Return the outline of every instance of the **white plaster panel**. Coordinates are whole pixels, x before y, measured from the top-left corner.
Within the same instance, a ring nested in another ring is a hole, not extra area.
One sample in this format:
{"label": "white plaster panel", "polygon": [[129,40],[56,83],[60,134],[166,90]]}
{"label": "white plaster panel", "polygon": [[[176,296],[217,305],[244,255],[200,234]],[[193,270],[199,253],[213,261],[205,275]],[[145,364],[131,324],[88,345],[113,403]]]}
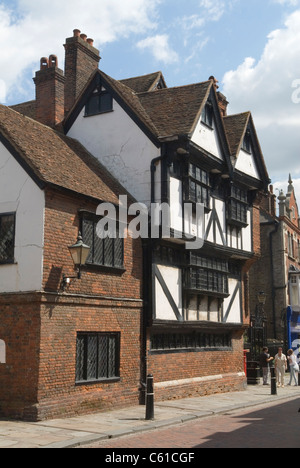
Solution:
{"label": "white plaster panel", "polygon": [[[235,299],[231,308],[231,310],[227,319],[227,323],[241,323],[241,310],[242,304],[241,306],[240,292],[238,291],[236,295]],[[238,280],[233,278],[229,278],[229,290],[230,296],[224,300],[224,314],[226,314],[226,310],[227,311],[236,287],[238,283]]]}
{"label": "white plaster panel", "polygon": [[42,286],[43,248],[44,218],[44,210],[45,206],[44,193],[33,181],[4,146],[0,143],[0,213],[16,212],[15,251],[15,264],[11,265],[0,265],[0,292],[15,292],[40,290]]}
{"label": "white plaster panel", "polygon": [[151,173],[150,168],[152,160],[160,155],[160,151],[150,140],[146,135],[115,100],[113,102],[113,111],[106,113],[88,117],[84,117],[84,108],[81,112],[68,133],[68,136],[79,140],[88,151],[96,157],[127,190],[130,193],[140,202],[149,206],[151,201]]}
{"label": "white plaster panel", "polygon": [[[182,314],[182,273],[180,269],[164,266],[159,265],[158,268],[172,296],[174,301],[178,308],[180,313]],[[156,318],[164,320],[175,320],[177,319],[171,306],[157,278],[156,277],[155,284],[155,290],[156,312]]]}
{"label": "white plaster panel", "polygon": [[200,119],[196,127],[191,139],[194,143],[208,152],[219,159],[223,160],[223,157],[216,126],[215,123],[215,119],[213,119],[213,126],[211,130],[207,125],[202,123]]}
{"label": "white plaster panel", "polygon": [[6,346],[4,341],[2,340],[0,340],[0,364],[5,364],[6,362]]}
{"label": "white plaster panel", "polygon": [[252,218],[251,213],[252,212],[248,211],[248,225],[247,227],[242,229],[243,246],[243,250],[248,252],[252,252]]}
{"label": "white plaster panel", "polygon": [[239,154],[237,160],[235,168],[240,171],[255,178],[259,180],[260,179],[259,175],[254,158],[253,154],[241,149]]}
{"label": "white plaster panel", "polygon": [[225,241],[226,239],[226,207],[225,203],[221,200],[216,199],[215,202],[216,211],[219,221],[221,229],[223,236],[224,237],[222,238],[219,227],[217,227],[216,232],[216,243],[220,245],[224,245],[223,239],[224,238]]}

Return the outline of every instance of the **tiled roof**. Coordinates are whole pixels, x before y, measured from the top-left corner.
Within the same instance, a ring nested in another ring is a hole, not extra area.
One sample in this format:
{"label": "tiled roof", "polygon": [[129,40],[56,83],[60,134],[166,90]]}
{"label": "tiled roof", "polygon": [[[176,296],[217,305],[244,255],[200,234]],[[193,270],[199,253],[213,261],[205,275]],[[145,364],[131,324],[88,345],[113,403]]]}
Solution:
{"label": "tiled roof", "polygon": [[36,102],[37,101],[34,100],[30,101],[15,105],[11,106],[10,107],[14,110],[15,110],[21,114],[25,115],[33,119],[37,118],[36,117]]}
{"label": "tiled roof", "polygon": [[91,155],[79,142],[33,120],[7,107],[0,105],[0,140],[14,150],[25,165],[34,176],[43,183],[60,187],[102,201],[118,204],[118,196],[126,193],[125,189],[113,178],[98,160]]}
{"label": "tiled roof", "polygon": [[164,79],[161,71],[158,72],[152,73],[147,75],[130,78],[122,80],[120,82],[133,90],[134,92],[139,93],[145,92],[152,91],[156,84],[162,79],[165,84]]}
{"label": "tiled roof", "polygon": [[245,133],[246,128],[248,124],[250,116],[250,112],[244,112],[246,113],[237,114],[224,117],[223,120],[227,137],[229,144],[231,152],[231,156],[237,157],[242,141],[242,139]]}
{"label": "tiled roof", "polygon": [[212,86],[212,81],[185,86],[162,89],[155,92],[138,94],[139,100],[157,130],[157,136],[161,138],[170,136],[188,134],[192,132],[195,124],[199,117],[204,103]]}
{"label": "tiled roof", "polygon": [[99,69],[91,76],[90,80],[82,94],[78,99],[66,120],[66,123],[78,106],[78,101],[81,101],[87,91],[95,80],[100,77],[116,94],[115,98],[120,98],[123,102],[143,124],[156,139],[182,134],[187,134],[191,133],[195,124],[198,119],[204,103],[207,98],[213,82],[209,81],[185,86],[159,89],[155,91],[141,93],[137,93],[120,81],[114,79]]}

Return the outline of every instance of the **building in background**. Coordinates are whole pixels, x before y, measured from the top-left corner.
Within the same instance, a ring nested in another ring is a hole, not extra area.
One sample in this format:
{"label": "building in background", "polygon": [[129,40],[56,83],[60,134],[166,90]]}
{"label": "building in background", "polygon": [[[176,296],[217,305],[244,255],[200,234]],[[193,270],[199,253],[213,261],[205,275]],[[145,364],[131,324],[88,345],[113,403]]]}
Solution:
{"label": "building in background", "polygon": [[300,309],[300,232],[298,207],[291,175],[290,174],[286,195],[282,190],[277,198],[272,187],[268,194],[264,196],[261,205],[260,223],[261,227],[261,259],[252,267],[250,275],[250,287],[251,293],[250,297],[251,311],[255,310],[256,302],[255,294],[259,291],[264,291],[267,295],[265,307],[265,312],[267,319],[267,336],[269,345],[280,343],[288,347],[287,309],[290,305],[296,314]]}

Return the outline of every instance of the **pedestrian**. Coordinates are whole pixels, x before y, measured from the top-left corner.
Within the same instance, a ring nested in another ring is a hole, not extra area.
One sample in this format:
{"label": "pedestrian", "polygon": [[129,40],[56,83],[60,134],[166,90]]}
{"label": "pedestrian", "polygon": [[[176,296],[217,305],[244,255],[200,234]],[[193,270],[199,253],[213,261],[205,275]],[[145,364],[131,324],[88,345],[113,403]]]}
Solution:
{"label": "pedestrian", "polygon": [[297,377],[296,375],[299,371],[299,367],[297,363],[296,355],[295,355],[293,350],[291,349],[287,352],[290,369],[290,381],[288,385],[291,386],[293,378],[295,382],[295,386],[298,386]]}
{"label": "pedestrian", "polygon": [[283,353],[283,348],[279,347],[281,348],[278,348],[278,353],[275,357],[275,366],[277,378],[277,384],[279,388],[280,386],[284,389],[284,379],[285,373],[287,369],[287,358]]}
{"label": "pedestrian", "polygon": [[264,346],[262,354],[260,356],[260,366],[262,367],[263,373],[263,385],[269,385],[268,381],[269,369],[270,365],[269,367],[270,362],[274,360],[274,358],[270,356],[270,355],[268,352],[268,348]]}

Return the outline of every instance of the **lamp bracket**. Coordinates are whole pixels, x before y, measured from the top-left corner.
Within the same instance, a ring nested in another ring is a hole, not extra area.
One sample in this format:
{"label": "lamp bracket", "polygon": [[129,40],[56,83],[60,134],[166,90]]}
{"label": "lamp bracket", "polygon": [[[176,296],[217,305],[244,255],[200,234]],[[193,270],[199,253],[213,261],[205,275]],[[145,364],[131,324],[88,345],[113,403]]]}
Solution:
{"label": "lamp bracket", "polygon": [[73,276],[63,274],[63,276],[60,287],[60,291],[65,292],[65,291],[70,284],[71,284],[72,280],[81,279],[81,274],[80,267],[77,271],[77,275],[73,275]]}

